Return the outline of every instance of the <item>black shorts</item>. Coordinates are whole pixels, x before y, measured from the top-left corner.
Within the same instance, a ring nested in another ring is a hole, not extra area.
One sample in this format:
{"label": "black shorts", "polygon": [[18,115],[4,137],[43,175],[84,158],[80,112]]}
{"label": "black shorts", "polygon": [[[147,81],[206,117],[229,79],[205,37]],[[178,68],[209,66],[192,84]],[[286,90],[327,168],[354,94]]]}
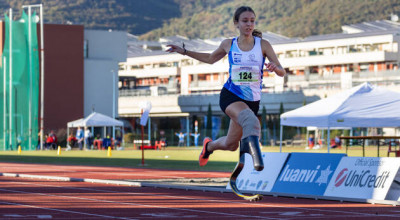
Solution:
{"label": "black shorts", "polygon": [[224,87],[223,88],[220,94],[220,98],[219,102],[221,110],[226,114],[225,111],[228,106],[233,103],[238,101],[243,102],[248,105],[250,109],[254,112],[255,115],[257,115],[259,108],[260,101],[248,101],[240,98],[236,95],[234,94]]}

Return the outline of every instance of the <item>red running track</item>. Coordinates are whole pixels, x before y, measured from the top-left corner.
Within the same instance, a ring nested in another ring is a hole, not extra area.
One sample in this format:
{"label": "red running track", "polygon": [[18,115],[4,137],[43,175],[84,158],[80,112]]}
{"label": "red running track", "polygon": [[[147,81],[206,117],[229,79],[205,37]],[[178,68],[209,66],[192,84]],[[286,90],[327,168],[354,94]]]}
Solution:
{"label": "red running track", "polygon": [[224,172],[215,172],[193,171],[177,171],[171,170],[130,168],[110,167],[84,166],[62,165],[25,164],[13,163],[0,163],[0,173],[13,173],[34,175],[51,176],[63,177],[80,178],[116,180],[127,180],[150,179],[171,179],[194,178],[229,178],[230,173]]}
{"label": "red running track", "polygon": [[[329,201],[266,196],[263,200],[257,203],[251,203],[240,199],[232,193],[223,193],[181,190],[177,189],[164,189],[148,187],[138,187],[116,186],[96,183],[78,182],[67,182],[31,179],[25,178],[0,176],[0,219],[130,219],[175,219],[179,218],[202,219],[328,219],[400,219],[400,208],[387,205],[377,205],[358,203],[340,203],[336,201]],[[0,173],[4,173],[4,163],[0,163]],[[53,169],[58,166],[45,165]],[[183,170],[182,173],[191,173]]]}

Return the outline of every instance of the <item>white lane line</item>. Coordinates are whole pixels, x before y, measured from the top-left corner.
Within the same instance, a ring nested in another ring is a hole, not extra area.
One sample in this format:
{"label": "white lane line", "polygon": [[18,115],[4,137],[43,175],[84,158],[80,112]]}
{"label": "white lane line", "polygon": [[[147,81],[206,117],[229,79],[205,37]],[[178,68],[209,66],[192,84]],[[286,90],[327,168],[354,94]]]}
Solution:
{"label": "white lane line", "polygon": [[[372,216],[376,216],[376,214],[349,211],[331,210],[322,209],[314,208],[290,207],[278,205],[271,205],[263,203],[250,203],[254,206],[259,207],[264,207],[283,208],[293,210],[312,211],[316,211],[326,213],[333,213],[344,214],[355,215]],[[122,193],[136,195],[147,195],[144,193],[138,193],[108,190],[93,189],[87,188],[72,187],[58,186],[43,184],[30,183],[20,182],[14,182],[20,184],[34,185],[61,188],[78,189],[82,190],[91,191],[103,192],[116,193]],[[203,199],[183,196],[179,196],[163,195],[158,194],[157,196],[161,197],[173,198],[178,199],[197,200],[202,201],[213,202],[233,204],[238,204],[249,205],[249,202],[241,202],[227,201],[207,199]],[[384,215],[378,215],[381,216],[392,217],[396,217],[400,218],[400,215],[395,215],[386,214]]]}
{"label": "white lane line", "polygon": [[32,205],[23,204],[10,202],[0,201],[0,204],[11,205],[21,206],[25,207],[41,209],[45,210],[61,212],[68,213],[84,215],[92,216],[97,217],[106,218],[111,219],[109,218],[118,219],[126,219],[133,220],[135,219],[123,217],[110,216],[108,215],[103,215],[88,213],[84,212],[72,211],[60,209],[50,208],[41,207]]}
{"label": "white lane line", "polygon": [[[280,218],[276,218],[261,216],[248,215],[236,214],[221,212],[208,211],[191,209],[183,208],[174,208],[155,205],[150,205],[135,203],[131,203],[112,201],[111,200],[95,199],[87,198],[74,196],[70,196],[56,195],[44,193],[38,193],[15,190],[12,190],[0,189],[0,191],[7,192],[38,195],[43,196],[56,197],[72,199],[85,200],[97,202],[101,202],[115,204],[125,205],[138,206],[142,206],[150,208],[169,209],[171,210],[184,211],[190,212],[205,213],[209,215],[211,214],[218,215],[222,215],[222,217],[230,216],[237,217],[251,218],[268,219],[282,219]],[[120,192],[115,192],[118,193],[122,193]],[[93,190],[96,191],[98,190]]]}
{"label": "white lane line", "polygon": [[[139,174],[129,173],[131,174],[123,173],[117,173],[113,172],[113,176],[131,176],[133,177],[138,176],[142,176],[155,177],[157,179],[161,177],[164,178],[168,178],[181,179],[185,179],[185,177],[177,176],[167,176],[163,175],[147,174]],[[93,171],[95,172],[84,172],[87,173],[93,173],[98,174],[109,175],[108,173],[102,172],[98,171],[100,172]],[[120,172],[124,172],[126,171],[122,171]]]}
{"label": "white lane line", "polygon": [[[312,208],[290,207],[277,205],[271,205],[263,203],[250,203],[254,206],[281,208],[292,209],[306,211],[331,212],[335,213],[355,215],[372,216],[376,216],[376,214],[348,211],[343,211],[331,210]],[[249,203],[247,202],[240,202],[217,200],[196,198],[183,196],[179,196],[165,195],[157,194],[157,196],[162,197],[178,199],[197,200],[202,201],[213,202],[233,204],[238,204],[249,205]],[[42,184],[36,184],[40,186],[56,187],[74,189],[79,189],[85,191],[92,191],[110,193],[121,193],[135,195],[146,195],[146,193],[137,193],[120,191],[108,190],[95,189],[87,188],[72,187],[58,186]],[[400,217],[400,215],[391,215],[387,214],[385,215],[381,215],[379,216],[396,217]],[[22,183],[25,184],[31,184],[29,183]]]}

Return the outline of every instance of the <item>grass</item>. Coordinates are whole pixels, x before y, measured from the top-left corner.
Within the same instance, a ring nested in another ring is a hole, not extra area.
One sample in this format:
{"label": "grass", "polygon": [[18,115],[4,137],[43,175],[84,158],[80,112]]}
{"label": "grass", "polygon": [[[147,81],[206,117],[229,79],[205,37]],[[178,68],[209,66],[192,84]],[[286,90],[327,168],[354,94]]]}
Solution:
{"label": "grass", "polygon": [[[128,167],[139,167],[163,169],[189,170],[204,171],[222,171],[229,172],[233,170],[238,160],[238,152],[222,151],[216,151],[211,156],[207,166],[203,167],[198,167],[198,156],[201,150],[200,148],[190,147],[169,147],[165,150],[145,150],[144,155],[145,166],[142,166],[142,152],[129,147],[122,151],[112,151],[112,156],[108,158],[106,150],[98,151],[99,150],[83,151],[74,150],[72,151],[62,151],[61,155],[57,155],[57,151],[53,150],[35,151],[22,151],[20,155],[15,151],[0,151],[0,162],[36,163],[45,164],[80,165],[103,166]],[[297,147],[283,147],[282,152],[293,152],[326,153],[326,148],[315,150],[307,150],[303,147],[295,146]],[[349,148],[348,156],[362,156],[362,146],[354,146]],[[368,146],[365,150],[365,156],[370,157],[377,157],[377,146]],[[277,147],[263,147],[262,152],[279,152],[279,146]],[[380,156],[383,157],[387,156],[387,146],[380,147]],[[331,149],[330,153],[346,153],[345,147],[341,149]],[[391,154],[392,158],[395,155]]]}

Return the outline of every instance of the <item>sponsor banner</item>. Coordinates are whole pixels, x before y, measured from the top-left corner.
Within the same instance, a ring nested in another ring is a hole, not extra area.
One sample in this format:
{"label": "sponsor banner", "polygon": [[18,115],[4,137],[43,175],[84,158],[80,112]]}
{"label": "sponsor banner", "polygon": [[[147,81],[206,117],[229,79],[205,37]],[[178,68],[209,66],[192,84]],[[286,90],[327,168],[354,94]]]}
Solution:
{"label": "sponsor banner", "polygon": [[[289,154],[290,153],[262,153],[262,156],[264,164],[264,168],[262,171],[258,171],[254,170],[252,158],[249,154],[245,154],[245,164],[242,170],[237,179],[237,186],[239,190],[243,190],[265,192],[270,192],[273,186],[275,181],[281,170]],[[231,189],[228,181],[226,189]]]}
{"label": "sponsor banner", "polygon": [[271,192],[290,193],[296,194],[319,195],[323,195],[328,184],[331,179],[334,171],[342,158],[347,155],[343,154],[314,153],[313,153],[291,153],[290,157],[279,175]]}
{"label": "sponsor banner", "polygon": [[331,196],[351,198],[371,199],[384,200],[388,192],[399,169],[400,163],[400,158],[386,158],[364,157],[347,157],[342,159],[333,176],[324,194],[326,196]]}

